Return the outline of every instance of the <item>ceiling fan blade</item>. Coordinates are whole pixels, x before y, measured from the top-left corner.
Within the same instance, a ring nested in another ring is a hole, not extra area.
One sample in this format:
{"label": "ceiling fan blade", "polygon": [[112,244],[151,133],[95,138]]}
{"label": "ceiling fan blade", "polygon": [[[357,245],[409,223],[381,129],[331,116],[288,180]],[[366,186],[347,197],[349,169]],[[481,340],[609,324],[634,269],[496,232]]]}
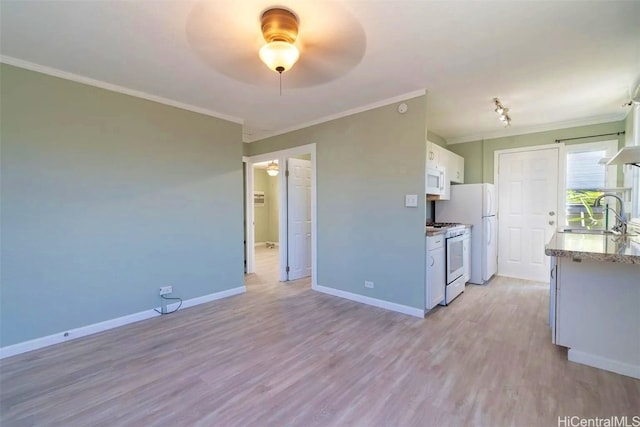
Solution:
{"label": "ceiling fan blade", "polygon": [[[196,55],[209,66],[229,78],[259,86],[269,86],[273,84],[274,72],[268,69],[259,59],[258,51],[265,42],[262,36],[259,19],[264,10],[255,3],[242,1],[230,4],[226,2],[200,2],[195,5],[187,20],[187,39]],[[283,78],[287,87],[296,88],[308,87],[323,84],[345,75],[360,62],[366,49],[366,38],[363,28],[347,11],[330,2],[304,2],[296,4],[300,24],[299,37],[295,44],[299,46],[300,58],[290,71],[284,73]]]}
{"label": "ceiling fan blade", "polygon": [[317,43],[319,44],[306,44],[299,60],[295,67],[292,69],[288,78],[292,80],[290,87],[305,87],[317,85],[329,82],[345,75],[359,64],[364,54],[365,49],[365,45],[349,44],[334,45]]}

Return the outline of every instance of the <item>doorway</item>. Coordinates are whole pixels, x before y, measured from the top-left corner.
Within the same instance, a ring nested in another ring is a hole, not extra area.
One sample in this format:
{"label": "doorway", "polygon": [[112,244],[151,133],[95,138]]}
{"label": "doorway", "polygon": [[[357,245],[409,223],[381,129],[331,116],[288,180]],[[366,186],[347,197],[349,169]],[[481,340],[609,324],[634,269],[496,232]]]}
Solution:
{"label": "doorway", "polygon": [[494,158],[494,181],[497,185],[498,197],[498,275],[537,281],[547,281],[551,260],[544,254],[544,246],[551,238],[556,229],[558,222],[563,220],[564,213],[558,210],[560,195],[558,189],[562,188],[563,176],[560,172],[560,152],[563,146],[560,144],[552,146],[527,147],[522,149],[504,150],[496,151]]}
{"label": "doorway", "polygon": [[277,280],[279,268],[279,182],[278,178],[279,166],[277,159],[268,161],[253,163],[253,212],[254,234],[254,270],[272,280]]}
{"label": "doorway", "polygon": [[[245,191],[247,250],[247,273],[258,273],[261,268],[265,267],[264,261],[272,268],[274,261],[278,264],[277,281],[284,282],[310,276],[312,288],[316,286],[316,232],[316,158],[315,143],[304,146],[245,158],[247,164],[246,173],[247,187]],[[266,181],[262,180],[266,174],[265,165],[277,163],[278,173]]]}

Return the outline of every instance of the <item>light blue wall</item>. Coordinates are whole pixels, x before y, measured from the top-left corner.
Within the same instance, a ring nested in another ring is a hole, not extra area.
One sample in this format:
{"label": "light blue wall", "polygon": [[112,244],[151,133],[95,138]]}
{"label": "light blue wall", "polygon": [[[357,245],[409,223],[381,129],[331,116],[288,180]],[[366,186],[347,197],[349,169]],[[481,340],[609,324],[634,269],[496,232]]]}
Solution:
{"label": "light blue wall", "polygon": [[[425,266],[426,262],[424,225],[425,215],[424,181],[426,152],[426,95],[406,101],[410,110],[405,114],[398,114],[397,103],[253,143],[246,148],[247,155],[255,155],[316,142],[317,160],[318,284],[324,286],[412,307],[424,309]],[[404,194],[418,194],[419,208],[404,208]],[[364,280],[374,281],[375,289],[364,288]]]}
{"label": "light blue wall", "polygon": [[241,125],[12,67],[1,65],[2,216],[1,221],[1,347],[149,309],[159,305],[158,287],[173,284],[174,295],[189,299],[243,285]]}

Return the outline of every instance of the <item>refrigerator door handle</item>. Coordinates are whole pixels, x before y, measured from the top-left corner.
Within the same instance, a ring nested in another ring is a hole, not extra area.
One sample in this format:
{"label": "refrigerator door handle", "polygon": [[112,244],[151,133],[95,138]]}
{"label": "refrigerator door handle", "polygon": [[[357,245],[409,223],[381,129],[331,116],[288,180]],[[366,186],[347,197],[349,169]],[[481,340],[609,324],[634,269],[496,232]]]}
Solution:
{"label": "refrigerator door handle", "polygon": [[487,215],[491,215],[491,212],[493,212],[492,207],[492,200],[491,191],[487,191],[487,197],[488,201],[487,206],[487,211],[484,213]]}
{"label": "refrigerator door handle", "polygon": [[491,244],[491,234],[492,236],[491,229],[491,221],[487,219],[486,221],[488,230],[488,239],[487,246],[490,246]]}

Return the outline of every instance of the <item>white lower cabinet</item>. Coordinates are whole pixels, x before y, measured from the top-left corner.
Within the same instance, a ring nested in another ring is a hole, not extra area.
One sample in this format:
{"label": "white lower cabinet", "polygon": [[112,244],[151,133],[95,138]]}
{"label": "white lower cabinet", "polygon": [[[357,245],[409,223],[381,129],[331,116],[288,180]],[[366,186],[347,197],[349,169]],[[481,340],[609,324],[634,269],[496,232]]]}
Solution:
{"label": "white lower cabinet", "polygon": [[550,281],[550,304],[549,321],[552,332],[552,340],[555,344],[569,348],[568,355],[569,360],[627,375],[636,378],[640,378],[640,312],[638,308],[640,301],[640,265],[575,259],[564,257],[552,257]]}
{"label": "white lower cabinet", "polygon": [[557,299],[557,278],[556,257],[550,257],[550,287],[549,310],[549,324],[552,334],[552,343],[557,344],[556,335]]}
{"label": "white lower cabinet", "polygon": [[444,244],[445,240],[444,234],[426,237],[427,244],[426,286],[426,309],[429,310],[445,300],[446,275],[445,252],[445,248]]}

